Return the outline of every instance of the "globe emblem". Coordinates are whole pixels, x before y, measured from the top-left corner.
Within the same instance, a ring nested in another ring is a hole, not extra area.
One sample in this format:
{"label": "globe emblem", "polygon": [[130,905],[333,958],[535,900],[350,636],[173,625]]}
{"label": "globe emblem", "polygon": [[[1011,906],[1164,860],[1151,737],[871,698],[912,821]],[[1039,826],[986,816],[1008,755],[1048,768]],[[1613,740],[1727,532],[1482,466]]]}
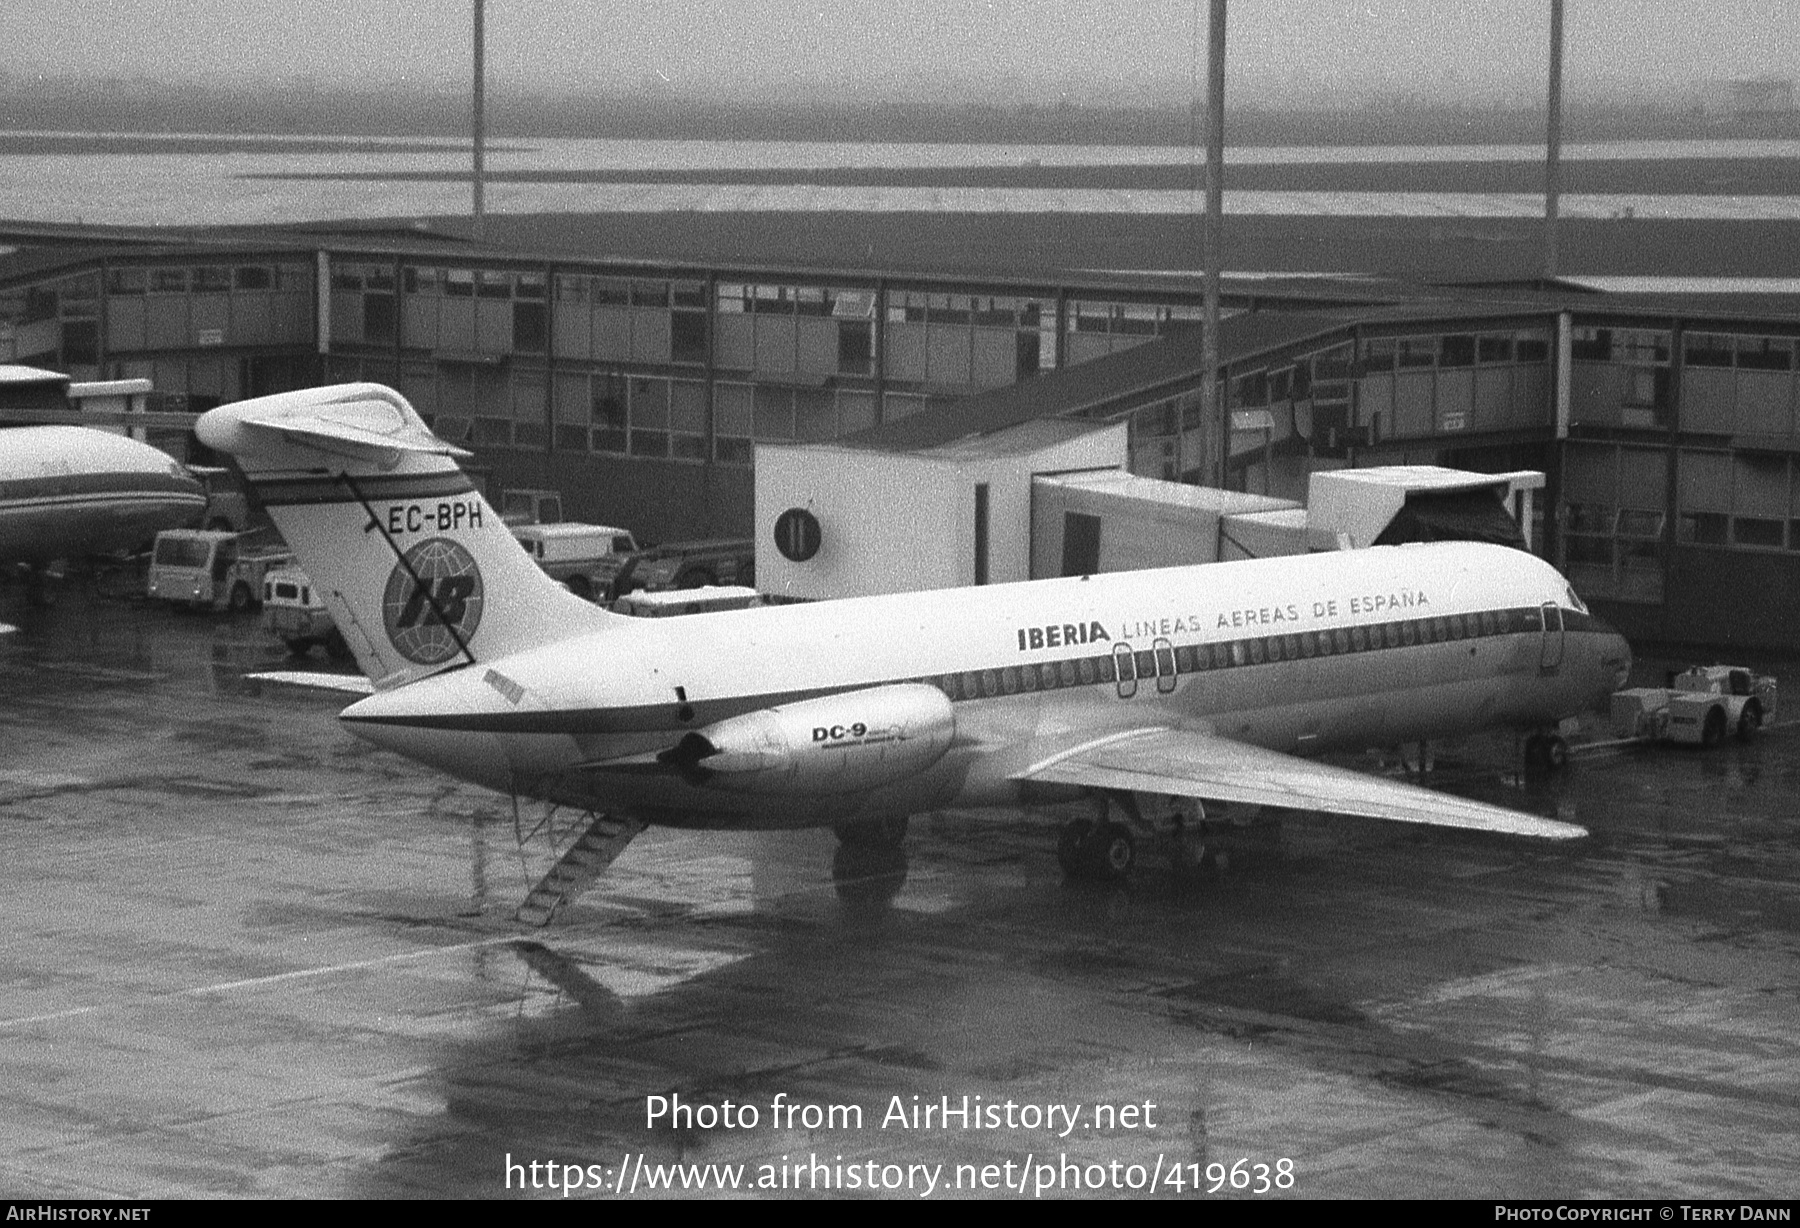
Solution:
{"label": "globe emblem", "polygon": [[458,543],[437,537],[420,543],[405,553],[406,565],[396,564],[386,584],[383,599],[383,621],[390,641],[405,658],[420,665],[435,665],[451,659],[460,651],[457,634],[465,644],[473,638],[481,619],[484,597],[479,569],[472,555]]}

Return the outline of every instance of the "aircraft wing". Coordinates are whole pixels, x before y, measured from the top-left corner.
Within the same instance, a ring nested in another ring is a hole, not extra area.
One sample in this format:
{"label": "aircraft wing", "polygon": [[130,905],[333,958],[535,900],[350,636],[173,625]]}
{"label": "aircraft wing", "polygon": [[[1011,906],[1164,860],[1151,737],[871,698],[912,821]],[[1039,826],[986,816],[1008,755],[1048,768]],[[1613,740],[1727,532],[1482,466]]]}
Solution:
{"label": "aircraft wing", "polygon": [[1016,774],[1013,779],[1190,797],[1554,839],[1578,838],[1589,834],[1583,828],[1245,744],[1198,731],[1156,728],[1098,740],[1055,755]]}

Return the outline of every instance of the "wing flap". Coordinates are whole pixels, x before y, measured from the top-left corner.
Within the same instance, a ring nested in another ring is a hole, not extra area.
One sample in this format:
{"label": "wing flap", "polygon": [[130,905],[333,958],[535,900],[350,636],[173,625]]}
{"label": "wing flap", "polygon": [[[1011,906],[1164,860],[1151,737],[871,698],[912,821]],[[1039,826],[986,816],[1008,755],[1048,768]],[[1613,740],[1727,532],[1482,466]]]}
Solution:
{"label": "wing flap", "polygon": [[1569,839],[1588,835],[1583,828],[1479,802],[1194,731],[1162,728],[1108,738],[1066,752],[1018,773],[1013,779],[1200,798],[1552,839]]}

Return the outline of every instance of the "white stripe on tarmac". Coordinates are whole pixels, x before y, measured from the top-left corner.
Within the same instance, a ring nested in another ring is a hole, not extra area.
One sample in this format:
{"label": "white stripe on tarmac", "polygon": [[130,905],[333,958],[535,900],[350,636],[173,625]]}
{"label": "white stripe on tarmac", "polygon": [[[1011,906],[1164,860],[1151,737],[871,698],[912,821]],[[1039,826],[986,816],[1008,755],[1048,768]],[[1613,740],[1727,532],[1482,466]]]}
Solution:
{"label": "white stripe on tarmac", "polygon": [[418,949],[362,960],[193,987],[126,1001],[94,1005],[31,1016],[0,1020],[0,1029],[35,1025],[79,1016],[115,1006],[139,1006],[146,1002],[229,992],[262,987],[287,982],[339,975],[402,962],[516,943],[521,935],[509,934],[462,943]]}

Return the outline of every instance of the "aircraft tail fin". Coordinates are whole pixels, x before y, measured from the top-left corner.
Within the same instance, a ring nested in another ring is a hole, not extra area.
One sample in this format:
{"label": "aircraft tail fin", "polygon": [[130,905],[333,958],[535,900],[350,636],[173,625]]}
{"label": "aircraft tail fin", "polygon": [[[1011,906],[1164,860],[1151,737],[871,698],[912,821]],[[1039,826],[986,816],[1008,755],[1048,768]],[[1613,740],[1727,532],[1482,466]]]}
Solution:
{"label": "aircraft tail fin", "polygon": [[580,599],[543,573],[455,461],[468,453],[435,437],[402,395],[380,384],[357,383],[295,391],[230,404],[206,413],[195,428],[202,441],[235,459],[326,604],[364,673],[382,691],[454,667],[602,629],[616,617]]}

